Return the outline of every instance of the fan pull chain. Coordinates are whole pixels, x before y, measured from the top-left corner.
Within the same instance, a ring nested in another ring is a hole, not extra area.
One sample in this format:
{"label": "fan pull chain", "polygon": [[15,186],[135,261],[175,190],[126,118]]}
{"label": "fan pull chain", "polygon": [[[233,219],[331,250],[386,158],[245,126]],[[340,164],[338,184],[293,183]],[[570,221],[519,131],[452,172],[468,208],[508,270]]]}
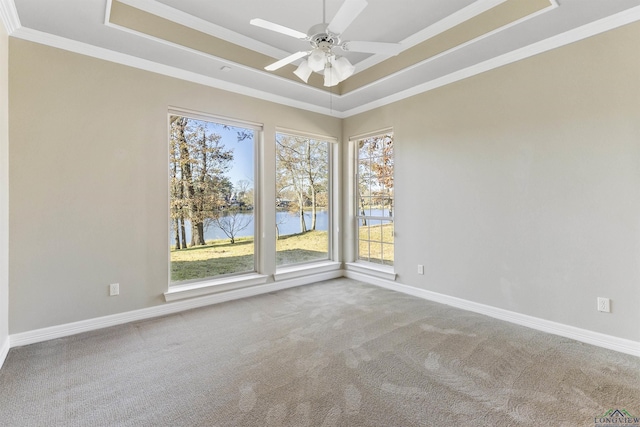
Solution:
{"label": "fan pull chain", "polygon": [[326,23],[326,0],[323,0],[323,21],[321,22]]}
{"label": "fan pull chain", "polygon": [[333,115],[333,108],[332,104],[333,98],[333,89],[331,86],[329,89],[329,103],[330,115]]}

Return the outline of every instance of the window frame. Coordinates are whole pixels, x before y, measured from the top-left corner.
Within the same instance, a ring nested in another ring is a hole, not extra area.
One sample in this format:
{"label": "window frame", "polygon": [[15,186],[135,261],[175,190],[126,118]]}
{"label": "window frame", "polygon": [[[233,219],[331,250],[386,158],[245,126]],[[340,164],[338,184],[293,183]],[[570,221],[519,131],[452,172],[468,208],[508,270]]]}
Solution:
{"label": "window frame", "polygon": [[[264,254],[260,251],[262,234],[261,225],[262,201],[259,190],[262,186],[261,165],[260,156],[264,130],[264,126],[260,123],[237,119],[175,107],[169,107],[167,111],[167,139],[168,137],[166,164],[170,164],[170,148],[171,116],[178,116],[185,117],[190,119],[247,129],[254,131],[253,151],[254,197],[253,219],[254,233],[253,270],[174,282],[171,279],[171,243],[168,244],[168,290],[164,294],[165,300],[169,301],[220,292],[267,283],[268,276],[261,273],[260,268]],[[171,188],[170,184],[171,172],[167,167],[168,184],[167,189],[167,219],[169,238],[171,226],[170,216],[171,204]]]}
{"label": "window frame", "polygon": [[[276,138],[280,134],[296,137],[307,138],[328,143],[328,160],[327,183],[328,194],[327,198],[329,203],[327,210],[328,217],[327,222],[328,241],[327,258],[322,259],[278,266],[276,263],[274,276],[275,280],[291,279],[307,275],[334,271],[341,268],[341,263],[337,260],[340,255],[338,233],[340,197],[338,186],[339,182],[339,171],[337,165],[337,161],[339,153],[339,140],[334,137],[281,127],[277,127],[274,133],[274,149],[277,149]],[[273,254],[276,254],[275,245]],[[273,202],[275,210],[275,197]],[[277,156],[273,156],[276,162]],[[276,169],[274,162],[274,170]]]}
{"label": "window frame", "polygon": [[[360,215],[358,199],[359,193],[358,187],[359,183],[359,141],[389,134],[393,135],[394,145],[394,169],[392,174],[395,178],[395,134],[392,127],[382,129],[353,136],[349,138],[350,148],[350,164],[352,181],[350,184],[350,201],[352,216],[352,233],[351,260],[346,263],[346,269],[371,274],[378,277],[390,280],[395,280],[396,276],[394,272],[395,258],[395,244],[396,203],[395,190],[393,192],[393,207],[392,216],[388,217],[384,217],[367,215]],[[359,247],[360,243],[359,223],[362,218],[375,221],[390,221],[394,228],[393,235],[394,239],[393,243],[394,261],[391,265],[360,259]]]}

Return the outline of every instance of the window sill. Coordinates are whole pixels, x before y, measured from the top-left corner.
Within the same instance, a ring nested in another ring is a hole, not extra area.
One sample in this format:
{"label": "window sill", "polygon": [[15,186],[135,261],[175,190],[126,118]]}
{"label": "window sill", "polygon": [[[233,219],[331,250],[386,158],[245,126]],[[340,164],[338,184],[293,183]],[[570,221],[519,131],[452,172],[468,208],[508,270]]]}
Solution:
{"label": "window sill", "polygon": [[344,268],[348,271],[351,271],[391,281],[395,281],[397,275],[394,271],[393,267],[385,266],[377,264],[372,263],[358,262],[354,262],[350,263],[346,263]]}
{"label": "window sill", "polygon": [[222,279],[216,279],[181,285],[170,286],[168,291],[164,293],[165,301],[168,302],[200,296],[218,293],[256,285],[264,284],[268,281],[268,276],[255,273],[231,277],[226,277]]}
{"label": "window sill", "polygon": [[318,262],[310,263],[286,267],[277,270],[273,278],[278,281],[297,278],[341,269],[341,263],[334,261],[320,261]]}

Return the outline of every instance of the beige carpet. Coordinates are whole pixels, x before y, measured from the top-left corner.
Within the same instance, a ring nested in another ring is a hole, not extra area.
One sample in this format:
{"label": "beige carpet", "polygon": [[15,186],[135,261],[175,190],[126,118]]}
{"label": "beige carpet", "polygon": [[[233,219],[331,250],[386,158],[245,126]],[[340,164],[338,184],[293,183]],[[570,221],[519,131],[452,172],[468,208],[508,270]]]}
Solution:
{"label": "beige carpet", "polygon": [[640,359],[346,279],[339,279],[173,315],[12,349],[0,373],[0,425],[11,426],[595,426],[595,418],[612,409],[626,410],[631,415],[640,416]]}

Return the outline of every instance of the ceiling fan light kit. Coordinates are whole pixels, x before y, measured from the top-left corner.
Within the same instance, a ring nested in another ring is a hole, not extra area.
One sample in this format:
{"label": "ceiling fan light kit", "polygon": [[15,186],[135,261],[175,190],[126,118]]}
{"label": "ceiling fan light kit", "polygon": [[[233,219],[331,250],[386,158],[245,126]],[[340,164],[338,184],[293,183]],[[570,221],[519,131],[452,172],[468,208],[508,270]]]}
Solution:
{"label": "ceiling fan light kit", "polygon": [[304,60],[298,67],[294,72],[294,74],[306,83],[308,82],[308,79],[313,71],[309,65],[308,61]]}
{"label": "ceiling fan light kit", "polygon": [[312,72],[322,73],[324,77],[324,86],[329,87],[334,86],[351,76],[355,71],[355,66],[345,57],[336,56],[332,50],[338,47],[345,51],[397,55],[400,51],[400,45],[396,43],[366,42],[341,42],[340,35],[363,10],[367,5],[367,0],[345,0],[340,8],[330,23],[317,24],[311,27],[307,34],[261,19],[252,19],[249,24],[307,41],[311,44],[312,50],[298,52],[265,67],[269,71],[273,71],[307,56],[293,73],[307,84]]}
{"label": "ceiling fan light kit", "polygon": [[324,72],[324,86],[329,87],[335,86],[342,80],[341,75],[337,69],[337,68],[331,65],[331,62],[328,62]]}
{"label": "ceiling fan light kit", "polygon": [[355,72],[355,67],[344,57],[336,57],[333,53],[317,48],[312,51],[308,59],[303,61],[293,73],[306,83],[312,72],[321,72],[324,76],[324,86],[329,87],[335,86],[340,82],[351,76]]}
{"label": "ceiling fan light kit", "polygon": [[338,69],[340,74],[341,80],[344,80],[353,74],[355,70],[355,66],[350,63],[347,58],[343,57],[337,57],[333,62],[333,67]]}
{"label": "ceiling fan light kit", "polygon": [[320,72],[324,70],[327,62],[326,57],[327,54],[321,49],[317,48],[312,51],[307,60],[309,68],[315,72]]}

